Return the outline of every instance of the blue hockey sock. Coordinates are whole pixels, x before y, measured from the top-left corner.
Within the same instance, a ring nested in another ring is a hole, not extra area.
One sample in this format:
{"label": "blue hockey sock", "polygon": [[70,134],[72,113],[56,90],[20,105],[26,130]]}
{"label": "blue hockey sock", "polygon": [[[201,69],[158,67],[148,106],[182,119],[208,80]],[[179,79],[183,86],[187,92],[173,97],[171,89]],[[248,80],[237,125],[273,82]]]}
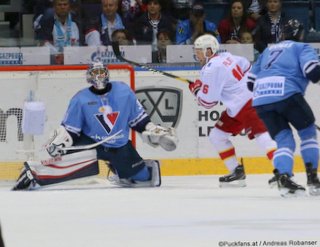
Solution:
{"label": "blue hockey sock", "polygon": [[275,136],[275,140],[277,144],[277,149],[274,154],[273,161],[274,166],[277,170],[278,169],[280,174],[286,173],[290,176],[292,176],[293,164],[293,156],[295,148],[295,143],[291,129],[285,129],[281,131]]}
{"label": "blue hockey sock", "polygon": [[308,139],[310,140],[302,141],[301,146],[301,153],[303,160],[305,164],[310,163],[312,164],[312,168],[318,168],[319,154],[319,150],[317,141],[314,139]]}
{"label": "blue hockey sock", "polygon": [[300,147],[302,157],[305,164],[310,163],[312,164],[312,168],[318,168],[319,156],[319,150],[316,130],[314,125],[312,125],[302,130],[298,131],[298,133],[301,139],[301,143]]}
{"label": "blue hockey sock", "polygon": [[282,174],[286,173],[290,176],[292,176],[293,164],[293,153],[290,149],[286,148],[279,148],[274,154],[273,163],[275,168],[278,169],[279,173]]}

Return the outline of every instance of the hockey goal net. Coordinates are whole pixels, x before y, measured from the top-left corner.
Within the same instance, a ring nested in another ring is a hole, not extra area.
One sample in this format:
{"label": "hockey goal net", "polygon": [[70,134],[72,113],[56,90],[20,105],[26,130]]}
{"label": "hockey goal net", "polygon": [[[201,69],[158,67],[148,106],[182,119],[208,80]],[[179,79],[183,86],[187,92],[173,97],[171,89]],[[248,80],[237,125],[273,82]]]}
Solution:
{"label": "hockey goal net", "polygon": [[[86,75],[87,65],[49,66],[0,66],[0,83],[1,87],[0,96],[0,180],[12,180],[16,179],[20,172],[23,162],[27,159],[36,159],[49,158],[44,150],[38,154],[35,150],[41,150],[51,131],[59,125],[63,117],[64,113],[71,98],[78,90],[88,86],[86,79]],[[44,103],[46,111],[46,119],[43,133],[40,135],[30,136],[24,135],[22,129],[23,107],[25,101],[30,99],[36,101],[40,101]],[[124,81],[135,91],[135,74],[132,66],[125,64],[110,64],[108,66],[111,80]],[[135,146],[135,133],[131,132],[131,138]],[[34,153],[30,153],[29,150],[34,150]]]}

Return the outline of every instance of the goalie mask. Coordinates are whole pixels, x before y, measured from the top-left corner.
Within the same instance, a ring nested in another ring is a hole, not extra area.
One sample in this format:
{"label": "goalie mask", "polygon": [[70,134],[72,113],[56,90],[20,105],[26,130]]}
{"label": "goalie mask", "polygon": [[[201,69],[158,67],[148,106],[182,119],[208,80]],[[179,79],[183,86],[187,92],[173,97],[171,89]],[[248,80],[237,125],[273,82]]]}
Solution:
{"label": "goalie mask", "polygon": [[303,31],[303,26],[298,20],[294,19],[291,19],[284,25],[283,30],[283,39],[285,40],[289,40],[298,41],[302,40],[303,36],[302,37]]}
{"label": "goalie mask", "polygon": [[97,62],[90,64],[86,74],[87,80],[87,82],[93,85],[93,87],[99,90],[106,88],[106,86],[109,81],[109,72],[107,68],[100,62]]}

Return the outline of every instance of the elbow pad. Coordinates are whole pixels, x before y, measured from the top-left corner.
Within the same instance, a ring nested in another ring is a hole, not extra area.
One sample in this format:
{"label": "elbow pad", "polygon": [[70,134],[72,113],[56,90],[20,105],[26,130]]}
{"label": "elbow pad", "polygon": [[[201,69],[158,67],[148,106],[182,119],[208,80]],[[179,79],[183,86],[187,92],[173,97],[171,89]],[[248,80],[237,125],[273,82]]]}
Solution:
{"label": "elbow pad", "polygon": [[306,78],[311,81],[313,82],[311,83],[315,83],[319,82],[320,78],[320,64],[318,63],[311,63],[306,69],[305,74],[306,72]]}

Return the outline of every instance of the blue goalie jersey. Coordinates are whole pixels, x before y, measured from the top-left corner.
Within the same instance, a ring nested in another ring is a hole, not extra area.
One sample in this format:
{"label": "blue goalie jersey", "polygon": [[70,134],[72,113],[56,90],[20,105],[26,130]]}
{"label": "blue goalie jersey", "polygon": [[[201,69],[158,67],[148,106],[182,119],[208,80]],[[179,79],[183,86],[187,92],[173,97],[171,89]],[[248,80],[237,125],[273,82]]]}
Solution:
{"label": "blue goalie jersey", "polygon": [[312,63],[318,60],[316,52],[309,44],[291,41],[284,41],[273,45],[265,49],[251,69],[250,74],[256,78],[253,91],[253,106],[263,105],[280,101],[285,99],[297,93],[304,94],[309,81],[306,77],[306,68]]}
{"label": "blue goalie jersey", "polygon": [[142,106],[129,86],[123,82],[111,81],[112,87],[111,91],[103,95],[94,94],[89,88],[84,89],[78,92],[71,100],[62,123],[68,131],[78,134],[84,134],[97,142],[121,130],[122,130],[121,134],[115,138],[101,145],[108,147],[120,147],[126,144],[129,139],[130,128],[135,127],[140,121],[144,119],[147,115]]}

